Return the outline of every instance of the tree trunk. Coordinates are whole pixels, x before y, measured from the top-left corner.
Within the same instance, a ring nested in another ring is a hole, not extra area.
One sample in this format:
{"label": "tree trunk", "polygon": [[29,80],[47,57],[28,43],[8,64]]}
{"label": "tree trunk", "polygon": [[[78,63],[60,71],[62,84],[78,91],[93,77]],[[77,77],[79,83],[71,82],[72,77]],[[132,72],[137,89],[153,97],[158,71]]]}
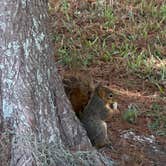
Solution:
{"label": "tree trunk", "polygon": [[60,166],[67,165],[110,165],[111,160],[104,157],[95,150],[92,147],[84,129],[72,111],[71,105],[66,96],[59,76],[56,69],[53,57],[53,47],[50,41],[51,38],[49,30],[49,18],[47,12],[47,0],[35,0],[31,1],[27,0],[1,0],[0,3],[0,159],[2,165],[20,166],[43,165],[56,165]]}

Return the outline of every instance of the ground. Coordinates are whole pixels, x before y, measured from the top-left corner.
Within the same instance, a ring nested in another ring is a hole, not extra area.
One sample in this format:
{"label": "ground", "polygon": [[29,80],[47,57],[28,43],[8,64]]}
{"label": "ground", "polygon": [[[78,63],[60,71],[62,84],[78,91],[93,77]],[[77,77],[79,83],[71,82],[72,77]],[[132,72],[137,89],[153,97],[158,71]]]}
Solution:
{"label": "ground", "polygon": [[[150,1],[138,1],[131,2],[127,1],[118,1],[106,6],[90,1],[81,0],[68,2],[64,0],[57,12],[50,11],[53,22],[52,26],[54,33],[53,40],[55,44],[55,57],[59,72],[62,75],[70,70],[76,70],[80,72],[87,72],[91,74],[96,86],[100,82],[116,92],[118,95],[118,107],[121,112],[120,116],[114,118],[108,122],[110,136],[112,148],[105,147],[101,149],[106,155],[110,155],[119,165],[164,165],[166,162],[166,131],[166,30],[166,3],[160,0]],[[135,106],[139,113],[134,123],[130,123],[123,118],[124,112],[130,109],[131,104]]]}

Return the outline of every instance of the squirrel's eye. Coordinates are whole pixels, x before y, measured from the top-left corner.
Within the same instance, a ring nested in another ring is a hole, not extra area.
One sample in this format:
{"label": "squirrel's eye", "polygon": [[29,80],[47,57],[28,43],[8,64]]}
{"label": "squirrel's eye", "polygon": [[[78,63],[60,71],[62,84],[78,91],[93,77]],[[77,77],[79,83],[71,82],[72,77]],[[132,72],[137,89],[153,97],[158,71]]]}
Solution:
{"label": "squirrel's eye", "polygon": [[113,96],[113,94],[111,93],[109,93],[109,97],[112,98]]}

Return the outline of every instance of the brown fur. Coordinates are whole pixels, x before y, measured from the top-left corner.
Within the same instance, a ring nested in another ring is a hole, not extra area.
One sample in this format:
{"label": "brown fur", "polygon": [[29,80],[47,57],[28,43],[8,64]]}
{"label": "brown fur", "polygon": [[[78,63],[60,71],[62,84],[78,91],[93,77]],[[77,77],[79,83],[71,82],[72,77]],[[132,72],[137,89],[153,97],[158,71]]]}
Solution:
{"label": "brown fur", "polygon": [[93,91],[93,83],[91,78],[92,77],[88,75],[84,76],[83,74],[73,73],[75,74],[71,74],[65,75],[63,80],[65,91],[72,105],[74,110],[78,117],[80,113],[81,112],[82,112],[90,99],[91,95]]}

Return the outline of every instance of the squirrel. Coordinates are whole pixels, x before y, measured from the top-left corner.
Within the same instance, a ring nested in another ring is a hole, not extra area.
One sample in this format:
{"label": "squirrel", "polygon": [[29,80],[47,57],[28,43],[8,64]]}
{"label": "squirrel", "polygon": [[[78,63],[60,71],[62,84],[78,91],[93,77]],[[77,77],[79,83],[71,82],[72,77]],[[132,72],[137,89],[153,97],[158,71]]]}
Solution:
{"label": "squirrel", "polygon": [[100,148],[110,143],[109,142],[107,131],[107,125],[106,121],[111,118],[114,114],[118,114],[119,112],[119,110],[117,108],[117,102],[114,101],[115,94],[108,88],[101,85],[98,85],[95,89],[93,94],[88,104],[83,111],[81,115],[80,120],[83,124],[91,141],[92,145],[93,145],[98,148]]}
{"label": "squirrel", "polygon": [[86,74],[86,75],[82,73],[72,73],[64,75],[63,82],[65,91],[73,107],[73,109],[79,119],[80,114],[84,109],[90,99],[91,96],[94,88],[93,83],[91,76]]}
{"label": "squirrel", "polygon": [[99,148],[109,143],[109,141],[107,131],[107,125],[106,121],[110,119],[113,115],[119,113],[119,111],[117,108],[117,102],[114,101],[115,97],[115,95],[109,88],[105,87],[100,84],[95,89],[91,78],[91,77],[84,74],[78,73],[72,73],[64,75],[63,82],[65,91],[70,101],[77,116],[83,124],[92,143],[95,147]]}

